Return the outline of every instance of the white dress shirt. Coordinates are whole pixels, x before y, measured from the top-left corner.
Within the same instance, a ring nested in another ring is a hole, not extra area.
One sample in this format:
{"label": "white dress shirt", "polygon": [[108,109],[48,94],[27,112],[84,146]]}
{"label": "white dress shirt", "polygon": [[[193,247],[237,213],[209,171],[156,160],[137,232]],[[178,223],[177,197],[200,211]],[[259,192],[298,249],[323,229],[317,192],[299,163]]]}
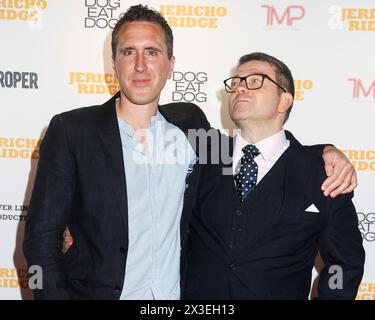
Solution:
{"label": "white dress shirt", "polygon": [[[255,143],[255,146],[260,150],[260,154],[254,158],[254,159],[258,166],[258,174],[257,185],[261,180],[269,171],[284,152],[290,145],[290,141],[286,139],[285,132],[286,131],[282,130],[281,131]],[[240,165],[240,161],[243,155],[242,148],[249,144],[241,135],[240,133],[236,133],[234,144],[233,161],[233,176],[238,172]]]}

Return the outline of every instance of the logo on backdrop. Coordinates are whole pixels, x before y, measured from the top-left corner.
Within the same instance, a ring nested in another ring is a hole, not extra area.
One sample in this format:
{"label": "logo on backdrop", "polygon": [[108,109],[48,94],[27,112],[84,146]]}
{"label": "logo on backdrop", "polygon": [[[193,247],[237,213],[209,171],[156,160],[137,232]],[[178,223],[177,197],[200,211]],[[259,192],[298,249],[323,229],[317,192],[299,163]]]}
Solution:
{"label": "logo on backdrop", "polygon": [[101,73],[95,73],[73,72],[69,72],[69,85],[74,85],[76,88],[78,94],[107,94],[114,95],[119,89],[119,84],[117,79],[115,75],[111,74]]}
{"label": "logo on backdrop", "polygon": [[196,28],[200,28],[217,29],[219,26],[219,21],[227,15],[227,11],[226,7],[220,6],[217,7],[213,6],[204,6],[182,5],[173,5],[168,4],[164,5],[160,5],[160,12],[166,19],[171,28],[175,27]]}
{"label": "logo on backdrop", "polygon": [[361,233],[363,240],[367,242],[374,242],[375,240],[375,214],[374,212],[370,213],[357,212],[358,219],[359,223],[359,229]]}
{"label": "logo on backdrop", "polygon": [[300,5],[293,5],[284,7],[280,7],[276,9],[274,5],[262,5],[260,6],[266,10],[266,25],[269,27],[281,27],[294,28],[300,26],[300,20],[304,19],[305,13],[305,8]]}
{"label": "logo on backdrop", "polygon": [[311,90],[313,87],[313,81],[311,80],[294,80],[295,90],[295,95],[294,97],[295,101],[301,101],[305,100],[305,92]]}
{"label": "logo on backdrop", "polygon": [[344,8],[340,6],[331,6],[329,9],[330,18],[328,23],[330,28],[336,30],[361,31],[375,31],[375,8]]}
{"label": "logo on backdrop", "polygon": [[88,29],[95,28],[104,29],[109,27],[113,29],[121,16],[118,11],[120,7],[120,0],[85,0],[85,6],[87,9],[87,15],[85,18],[84,24],[85,28],[90,28]]}
{"label": "logo on backdrop", "polygon": [[22,1],[6,0],[2,0],[0,3],[0,20],[10,20],[33,21],[37,21],[41,16],[42,12],[46,9],[47,5],[47,0],[26,0]]}
{"label": "logo on backdrop", "polygon": [[207,102],[207,93],[203,90],[204,86],[207,82],[207,72],[178,71],[174,71],[172,77],[173,83],[174,85],[172,95],[172,102],[178,102],[182,101],[187,102],[194,102],[192,101],[201,102]]}
{"label": "logo on backdrop", "polygon": [[375,171],[375,150],[342,150],[342,151],[347,157],[350,160],[356,171]]}
{"label": "logo on backdrop", "polygon": [[365,81],[361,79],[357,78],[348,78],[347,80],[351,83],[353,87],[352,94],[352,99],[357,100],[362,100],[366,101],[371,100],[375,101],[375,80],[369,81]]}
{"label": "logo on backdrop", "polygon": [[26,221],[27,214],[26,216],[26,214],[28,210],[28,206],[24,205],[12,204],[4,204],[0,203],[0,222],[11,222]]}
{"label": "logo on backdrop", "polygon": [[38,89],[38,77],[37,73],[31,72],[8,71],[0,71],[0,88],[9,88],[32,89]]}
{"label": "logo on backdrop", "polygon": [[357,292],[356,300],[375,300],[375,283],[361,283],[358,289],[358,294]]}
{"label": "logo on backdrop", "polygon": [[42,140],[40,139],[26,138],[4,137],[0,137],[0,159],[4,158],[13,159],[39,159],[39,150]]}
{"label": "logo on backdrop", "polygon": [[11,289],[20,288],[29,288],[29,278],[28,269],[24,268],[25,269],[16,269],[4,268],[0,268],[0,288],[7,288]]}

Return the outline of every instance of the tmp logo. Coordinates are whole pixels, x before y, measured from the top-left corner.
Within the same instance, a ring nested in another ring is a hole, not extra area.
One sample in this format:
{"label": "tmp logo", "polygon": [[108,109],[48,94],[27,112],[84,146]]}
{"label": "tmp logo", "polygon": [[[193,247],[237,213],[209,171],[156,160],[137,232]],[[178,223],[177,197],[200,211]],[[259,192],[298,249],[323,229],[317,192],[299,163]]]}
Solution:
{"label": "tmp logo", "polygon": [[277,9],[272,5],[261,5],[262,8],[266,9],[267,14],[266,18],[267,26],[269,27],[282,26],[291,27],[293,28],[297,22],[297,21],[302,20],[305,16],[305,8],[300,5],[294,5],[288,6],[283,9]]}
{"label": "tmp logo", "polygon": [[366,82],[359,78],[352,77],[354,78],[348,78],[347,80],[352,83],[353,87],[352,94],[352,99],[359,100],[357,99],[366,100],[371,100],[375,101],[375,80],[370,81]]}

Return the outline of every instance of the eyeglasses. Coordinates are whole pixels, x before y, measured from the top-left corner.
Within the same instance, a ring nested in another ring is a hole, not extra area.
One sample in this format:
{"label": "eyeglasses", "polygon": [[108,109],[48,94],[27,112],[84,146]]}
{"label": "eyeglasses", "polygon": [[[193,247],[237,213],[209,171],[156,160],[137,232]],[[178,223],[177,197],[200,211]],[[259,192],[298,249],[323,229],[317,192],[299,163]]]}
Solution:
{"label": "eyeglasses", "polygon": [[234,93],[239,84],[243,81],[245,81],[247,89],[251,90],[255,90],[261,88],[263,85],[265,77],[266,78],[275,84],[281,89],[285,92],[287,92],[287,90],[281,86],[267,75],[265,74],[252,74],[242,77],[231,77],[223,81],[225,86],[225,90],[229,93]]}

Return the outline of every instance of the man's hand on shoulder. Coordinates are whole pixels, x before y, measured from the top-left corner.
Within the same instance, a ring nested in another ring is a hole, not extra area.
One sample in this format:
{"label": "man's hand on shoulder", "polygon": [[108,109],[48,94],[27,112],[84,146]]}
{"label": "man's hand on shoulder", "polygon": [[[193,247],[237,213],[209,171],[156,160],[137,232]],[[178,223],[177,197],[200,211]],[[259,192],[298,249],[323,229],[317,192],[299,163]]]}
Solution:
{"label": "man's hand on shoulder", "polygon": [[321,187],[324,192],[324,196],[330,196],[333,198],[341,194],[345,194],[353,191],[357,184],[357,177],[355,169],[345,155],[341,151],[336,148],[332,146],[325,146],[323,153],[323,159],[325,163],[325,167],[327,178],[323,183]]}

